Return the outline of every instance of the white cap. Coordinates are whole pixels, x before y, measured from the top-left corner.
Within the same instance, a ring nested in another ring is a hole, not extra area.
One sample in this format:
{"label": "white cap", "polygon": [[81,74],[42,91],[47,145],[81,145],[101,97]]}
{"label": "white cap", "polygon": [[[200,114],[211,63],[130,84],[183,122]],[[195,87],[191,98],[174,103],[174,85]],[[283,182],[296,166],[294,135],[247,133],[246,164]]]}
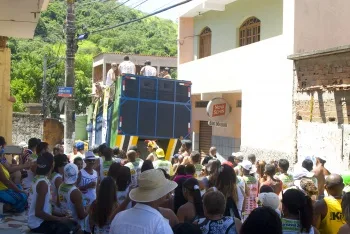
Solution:
{"label": "white cap", "polygon": [[275,210],[278,209],[280,203],[278,194],[273,193],[260,193],[258,196],[258,201],[260,201],[263,207],[269,207]]}
{"label": "white cap", "polygon": [[70,163],[66,165],[65,164],[64,171],[64,183],[67,184],[75,184],[77,180],[78,176],[78,172],[79,172],[78,168],[75,164],[71,163]]}
{"label": "white cap", "polygon": [[247,160],[245,160],[241,163],[239,163],[240,166],[246,170],[249,171],[250,174],[252,174],[256,172],[256,168],[254,167],[253,166],[251,162]]}

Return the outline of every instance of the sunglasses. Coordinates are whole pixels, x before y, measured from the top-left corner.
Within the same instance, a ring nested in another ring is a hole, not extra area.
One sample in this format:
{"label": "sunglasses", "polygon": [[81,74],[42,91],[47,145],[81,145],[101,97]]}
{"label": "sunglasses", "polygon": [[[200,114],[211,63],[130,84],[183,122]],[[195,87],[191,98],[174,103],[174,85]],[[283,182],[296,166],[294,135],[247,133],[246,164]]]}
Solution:
{"label": "sunglasses", "polygon": [[95,159],[87,159],[86,162],[89,163],[94,163],[95,161]]}

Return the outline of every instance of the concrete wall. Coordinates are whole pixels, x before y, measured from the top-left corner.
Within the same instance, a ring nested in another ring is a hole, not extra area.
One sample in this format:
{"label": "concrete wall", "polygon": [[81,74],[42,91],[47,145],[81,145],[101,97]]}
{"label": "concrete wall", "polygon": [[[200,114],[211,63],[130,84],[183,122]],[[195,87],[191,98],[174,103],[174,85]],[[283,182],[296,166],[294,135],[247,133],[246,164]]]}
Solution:
{"label": "concrete wall", "polygon": [[[243,1],[237,1],[227,5],[224,12],[216,11],[210,11],[194,18],[194,35],[198,35],[194,39],[194,58],[197,59],[199,52],[199,38],[198,36],[207,25],[212,31],[212,42],[211,53],[215,54],[233,49],[239,46],[239,28],[244,21],[250,17],[254,16],[261,20],[261,40],[263,40],[283,34],[283,0],[245,0]],[[189,23],[185,25],[190,29],[191,25]]]}
{"label": "concrete wall", "polygon": [[350,33],[349,29],[350,13],[350,0],[295,0],[295,53],[305,52],[335,47],[338,46],[350,44]]}
{"label": "concrete wall", "polygon": [[298,154],[298,161],[300,162],[304,160],[306,156],[311,156],[315,157],[320,155],[325,157],[327,162],[325,167],[329,170],[334,173],[339,173],[343,171],[348,169],[349,164],[349,160],[350,144],[348,144],[350,140],[350,125],[340,125],[332,123],[312,123],[305,121],[298,121],[297,138]]}
{"label": "concrete wall", "polygon": [[13,131],[12,138],[13,144],[18,144],[23,141],[26,142],[31,138],[35,137],[41,139],[43,138],[44,127],[43,122],[43,116],[41,115],[33,115],[26,113],[13,113]]}

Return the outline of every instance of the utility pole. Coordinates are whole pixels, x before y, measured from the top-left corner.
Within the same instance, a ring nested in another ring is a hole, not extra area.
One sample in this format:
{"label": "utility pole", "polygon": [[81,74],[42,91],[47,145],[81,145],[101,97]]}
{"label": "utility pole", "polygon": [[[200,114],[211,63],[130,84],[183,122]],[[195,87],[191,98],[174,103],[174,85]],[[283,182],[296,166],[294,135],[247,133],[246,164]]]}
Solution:
{"label": "utility pole", "polygon": [[47,111],[47,85],[46,81],[47,75],[47,56],[48,55],[44,54],[43,63],[43,79],[42,96],[42,113],[45,120],[46,117]]}
{"label": "utility pole", "polygon": [[67,0],[67,7],[66,30],[66,53],[65,76],[65,87],[73,87],[73,94],[71,98],[68,98],[65,104],[65,108],[64,141],[64,149],[66,153],[70,153],[73,147],[75,138],[75,94],[74,90],[75,82],[75,73],[74,75],[76,43],[75,38],[76,34],[75,21],[75,0]]}

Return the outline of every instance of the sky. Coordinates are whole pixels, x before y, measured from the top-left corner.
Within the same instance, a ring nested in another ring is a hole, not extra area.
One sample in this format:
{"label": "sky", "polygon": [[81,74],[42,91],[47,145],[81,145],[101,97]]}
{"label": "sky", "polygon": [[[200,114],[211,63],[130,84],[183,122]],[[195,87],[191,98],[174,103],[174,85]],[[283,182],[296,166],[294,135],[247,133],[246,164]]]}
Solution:
{"label": "sky", "polygon": [[[135,9],[137,9],[147,13],[151,13],[157,10],[159,10],[170,6],[180,2],[184,0],[147,0],[147,1]],[[160,14],[156,15],[159,17],[163,18],[170,19],[176,22],[176,20],[178,16],[179,7],[177,7]],[[126,5],[131,6],[129,7],[134,7],[146,0],[130,0]],[[119,0],[120,4],[121,3],[127,0]]]}

